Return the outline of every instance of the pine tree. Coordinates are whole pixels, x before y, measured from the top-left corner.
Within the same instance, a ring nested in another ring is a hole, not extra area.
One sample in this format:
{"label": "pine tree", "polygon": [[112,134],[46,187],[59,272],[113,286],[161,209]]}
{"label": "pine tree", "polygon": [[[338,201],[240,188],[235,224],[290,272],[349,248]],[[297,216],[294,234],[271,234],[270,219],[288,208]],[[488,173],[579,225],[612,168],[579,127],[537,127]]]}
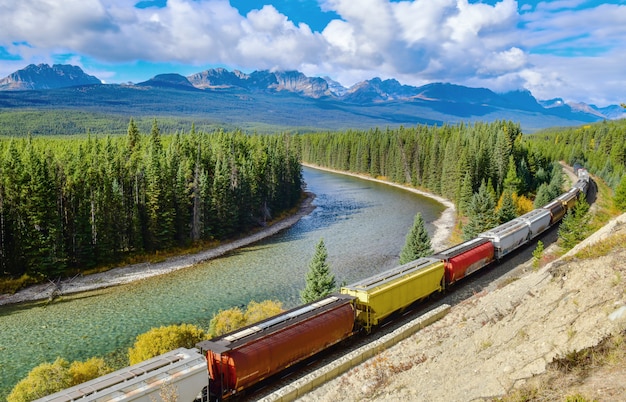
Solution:
{"label": "pine tree", "polygon": [[413,225],[409,233],[407,234],[405,244],[401,252],[399,262],[401,265],[425,256],[431,255],[433,252],[430,239],[421,213],[417,213],[415,216]]}
{"label": "pine tree", "polygon": [[505,190],[501,196],[500,205],[498,211],[498,220],[500,224],[507,222],[517,217],[517,208],[514,201],[513,197],[513,193],[509,190]]}
{"label": "pine tree", "polygon": [[509,158],[508,168],[506,176],[504,179],[503,185],[505,190],[509,190],[514,193],[518,193],[520,189],[522,180],[517,176],[517,172],[514,157],[511,155]]}
{"label": "pine tree", "polygon": [[548,204],[552,199],[552,195],[548,184],[542,183],[539,187],[533,204],[535,208],[540,208]]}
{"label": "pine tree", "polygon": [[469,172],[466,173],[461,185],[460,194],[458,204],[460,214],[467,214],[469,207],[473,194],[472,179]]}
{"label": "pine tree", "polygon": [[140,134],[138,129],[133,119],[134,118],[131,118],[128,125],[127,132],[127,144],[128,148],[132,151],[140,142]]}
{"label": "pine tree", "polygon": [[615,191],[614,197],[614,201],[615,207],[622,211],[626,211],[626,175],[623,175]]}
{"label": "pine tree", "polygon": [[563,247],[568,250],[572,248],[581,241],[584,240],[589,232],[588,226],[590,218],[588,214],[590,207],[585,198],[584,194],[581,193],[578,198],[577,204],[567,212],[559,227],[558,235]]}
{"label": "pine tree", "polygon": [[496,226],[498,222],[495,210],[496,203],[491,192],[483,180],[478,193],[474,194],[469,204],[467,213],[470,219],[467,225],[463,229],[463,235],[464,239],[471,239],[480,233]]}
{"label": "pine tree", "polygon": [[336,286],[334,275],[330,272],[330,268],[326,261],[328,254],[323,239],[320,239],[319,243],[317,244],[315,254],[309,265],[309,270],[306,277],[306,286],[300,295],[303,303],[309,303],[315,301],[328,295],[335,290]]}

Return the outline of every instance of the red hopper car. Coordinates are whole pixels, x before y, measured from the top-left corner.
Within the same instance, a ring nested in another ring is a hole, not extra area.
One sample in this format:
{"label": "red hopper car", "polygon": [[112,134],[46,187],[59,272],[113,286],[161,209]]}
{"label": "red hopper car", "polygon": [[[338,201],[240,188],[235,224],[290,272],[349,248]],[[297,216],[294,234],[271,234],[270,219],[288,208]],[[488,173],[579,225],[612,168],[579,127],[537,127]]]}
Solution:
{"label": "red hopper car", "polygon": [[445,265],[445,281],[447,285],[451,284],[464,277],[482,268],[494,260],[494,247],[491,241],[485,238],[475,238],[440,252],[433,256],[433,258],[439,258],[443,260]]}

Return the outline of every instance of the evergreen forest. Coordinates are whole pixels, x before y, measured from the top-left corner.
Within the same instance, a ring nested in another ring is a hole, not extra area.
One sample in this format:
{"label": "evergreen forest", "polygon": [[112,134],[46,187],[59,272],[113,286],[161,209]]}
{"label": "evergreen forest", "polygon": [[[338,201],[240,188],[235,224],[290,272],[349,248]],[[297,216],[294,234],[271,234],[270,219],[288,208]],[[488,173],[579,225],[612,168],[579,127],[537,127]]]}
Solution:
{"label": "evergreen forest", "polygon": [[552,160],[563,160],[573,166],[577,164],[583,166],[591,173],[600,177],[611,187],[615,189],[626,174],[626,120],[617,120],[576,127],[547,129],[528,137],[529,144],[537,152]]}
{"label": "evergreen forest", "polygon": [[[519,124],[499,120],[498,122],[435,126],[400,127],[396,129],[358,131],[354,130],[340,133],[318,133],[302,135],[302,157],[304,162],[341,170],[385,178],[394,182],[407,183],[443,196],[455,202],[461,214],[467,215],[473,197],[483,185],[494,200],[494,207],[504,193],[519,195],[533,194],[541,184],[550,182],[556,170],[551,159],[527,147]],[[522,209],[533,209],[526,204]]]}
{"label": "evergreen forest", "polygon": [[268,220],[295,206],[301,197],[302,185],[298,138],[286,134],[268,135],[246,135],[239,132],[196,132],[192,125],[190,132],[162,135],[155,119],[149,133],[141,133],[132,118],[128,124],[127,135],[111,136],[38,137],[0,139],[0,273],[5,277],[57,278],[115,262],[135,253],[154,253],[174,247],[185,247],[198,241],[227,239],[264,224]]}
{"label": "evergreen forest", "polygon": [[134,253],[153,253],[177,247],[186,247],[199,241],[227,239],[264,224],[267,220],[295,206],[302,193],[301,162],[377,177],[422,188],[453,201],[464,220],[464,237],[468,238],[486,229],[543,205],[562,192],[563,182],[559,160],[586,167],[591,173],[599,176],[626,198],[626,121],[612,121],[571,128],[557,128],[524,136],[519,125],[510,121],[434,126],[420,125],[408,127],[300,134],[249,135],[238,131],[197,131],[192,124],[191,130],[162,135],[155,119],[149,132],[142,131],[131,118],[126,135],[34,136],[0,139],[0,264],[2,276],[14,278],[26,274],[32,277],[54,278],[117,262]]}
{"label": "evergreen forest", "polygon": [[[302,135],[302,157],[304,162],[330,168],[378,177],[399,183],[407,183],[445,197],[454,202],[462,219],[463,237],[469,239],[481,232],[546,204],[563,192],[563,173],[558,161],[563,161],[575,167],[582,166],[605,180],[616,192],[616,207],[626,210],[626,121],[614,121],[570,128],[557,128],[530,135],[523,135],[519,125],[509,121],[497,121],[492,123],[479,123],[454,125],[402,127],[391,129],[352,130],[339,133],[315,133]],[[625,199],[620,203],[620,193]]]}

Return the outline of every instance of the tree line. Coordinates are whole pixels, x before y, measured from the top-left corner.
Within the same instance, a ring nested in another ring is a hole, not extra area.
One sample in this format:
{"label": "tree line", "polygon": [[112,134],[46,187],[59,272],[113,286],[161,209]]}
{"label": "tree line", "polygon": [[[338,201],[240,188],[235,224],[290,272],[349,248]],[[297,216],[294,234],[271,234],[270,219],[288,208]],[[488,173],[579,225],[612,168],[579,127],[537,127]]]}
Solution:
{"label": "tree line", "polygon": [[443,196],[454,202],[460,214],[469,218],[470,227],[464,235],[468,238],[484,229],[492,227],[503,221],[509,220],[533,208],[532,198],[541,185],[548,186],[552,181],[559,182],[561,172],[546,155],[525,145],[520,125],[507,121],[498,121],[491,123],[459,124],[455,125],[402,127],[362,131],[352,130],[339,133],[315,133],[302,135],[302,157],[304,162],[387,179],[394,182],[409,184]]}
{"label": "tree line", "polygon": [[615,204],[618,209],[626,212],[626,120],[608,121],[577,127],[547,129],[527,137],[526,141],[530,150],[552,160],[563,160],[573,166],[579,165],[586,168],[590,173],[600,177],[611,187],[615,190]]}
{"label": "tree line", "polygon": [[115,262],[132,253],[155,252],[204,240],[225,239],[265,223],[268,219],[296,205],[301,196],[302,184],[298,138],[286,134],[268,135],[246,135],[239,132],[196,132],[194,127],[187,133],[162,135],[155,119],[149,134],[142,134],[131,118],[125,136],[96,137],[88,135],[77,138],[34,137],[0,140],[0,272],[6,276],[16,277],[23,274],[52,278]]}

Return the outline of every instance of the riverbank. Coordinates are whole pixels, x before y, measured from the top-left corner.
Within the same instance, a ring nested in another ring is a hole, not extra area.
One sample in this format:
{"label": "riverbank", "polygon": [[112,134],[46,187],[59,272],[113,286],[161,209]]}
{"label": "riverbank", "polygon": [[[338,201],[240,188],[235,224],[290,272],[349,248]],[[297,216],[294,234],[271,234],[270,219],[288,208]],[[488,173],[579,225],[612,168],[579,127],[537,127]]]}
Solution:
{"label": "riverbank", "polygon": [[307,197],[302,202],[297,212],[258,231],[242,238],[228,242],[202,252],[177,256],[158,263],[140,263],[112,269],[104,272],[68,279],[55,283],[35,285],[19,291],[14,294],[0,294],[0,306],[42,300],[48,300],[65,295],[90,291],[129,283],[148,278],[169,273],[177,270],[187,268],[204,261],[214,259],[234,250],[251,244],[276,234],[294,225],[303,217],[311,213],[316,208],[313,204],[315,194],[307,193]]}
{"label": "riverbank", "polygon": [[[244,247],[274,235],[294,225],[303,217],[311,213],[316,208],[313,204],[315,195],[309,193],[296,213],[272,224],[250,235],[198,253],[177,256],[158,263],[141,263],[112,269],[104,272],[72,278],[56,283],[51,283],[35,285],[19,291],[14,294],[0,294],[0,306],[27,302],[51,300],[60,296],[90,291],[129,283],[187,268],[199,263],[219,257],[238,248]],[[447,207],[439,218],[434,223],[436,229],[431,241],[434,249],[439,250],[443,248],[453,227],[455,214],[454,205],[443,198],[411,188],[365,176],[332,170],[314,166],[304,165],[313,168],[341,174],[345,174],[394,186],[425,196],[432,198]]]}

